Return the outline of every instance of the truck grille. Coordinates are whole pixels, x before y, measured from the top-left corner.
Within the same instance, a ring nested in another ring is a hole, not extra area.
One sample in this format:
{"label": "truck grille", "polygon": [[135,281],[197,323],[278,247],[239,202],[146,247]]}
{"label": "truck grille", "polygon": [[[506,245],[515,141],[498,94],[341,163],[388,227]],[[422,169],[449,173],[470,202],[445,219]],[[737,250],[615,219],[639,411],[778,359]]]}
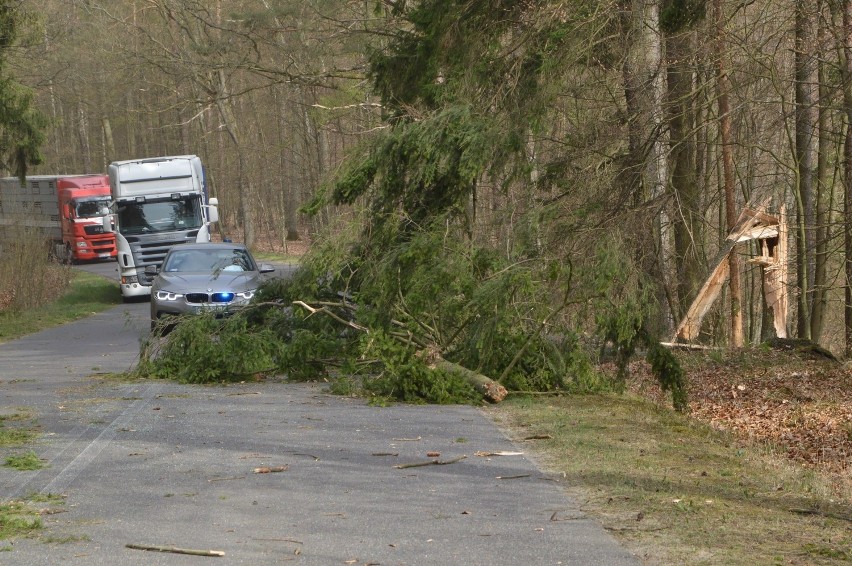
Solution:
{"label": "truck grille", "polygon": [[144,270],[146,266],[151,265],[160,266],[166,254],[170,248],[176,245],[194,241],[188,238],[171,240],[157,240],[146,242],[144,236],[127,238],[128,243],[130,243],[134,262],[136,266],[138,279],[140,284],[147,286],[151,285],[152,277],[145,274]]}

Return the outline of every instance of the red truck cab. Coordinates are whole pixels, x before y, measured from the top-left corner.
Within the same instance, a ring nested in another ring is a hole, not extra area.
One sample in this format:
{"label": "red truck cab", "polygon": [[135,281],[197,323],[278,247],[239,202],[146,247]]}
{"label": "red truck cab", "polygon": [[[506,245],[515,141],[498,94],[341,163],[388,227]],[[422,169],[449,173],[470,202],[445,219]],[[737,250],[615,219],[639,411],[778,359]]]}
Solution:
{"label": "red truck cab", "polygon": [[103,230],[103,209],[109,206],[111,199],[109,179],[106,175],[77,176],[59,177],[56,182],[62,239],[65,249],[65,258],[71,261],[81,261],[102,260],[116,257],[115,235]]}

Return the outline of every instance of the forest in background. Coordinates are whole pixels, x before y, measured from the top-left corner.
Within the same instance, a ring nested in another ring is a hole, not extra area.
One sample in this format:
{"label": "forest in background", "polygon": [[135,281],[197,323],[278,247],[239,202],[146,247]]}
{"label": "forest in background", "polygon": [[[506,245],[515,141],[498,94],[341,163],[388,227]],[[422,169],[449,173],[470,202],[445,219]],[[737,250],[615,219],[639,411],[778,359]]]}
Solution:
{"label": "forest in background", "polygon": [[[422,334],[449,357],[488,347],[534,349],[523,336],[571,335],[578,340],[591,333],[631,351],[638,335],[667,339],[700,288],[741,209],[769,200],[769,211],[787,210],[790,236],[789,274],[790,333],[847,354],[852,316],[849,294],[852,198],[852,57],[852,1],[548,0],[360,0],[74,0],[24,1],[37,19],[12,59],[15,76],[34,90],[39,108],[51,121],[38,173],[102,172],[111,160],[195,152],[205,161],[211,190],[221,203],[224,231],[239,240],[282,247],[300,236],[338,245],[337,256],[327,251],[322,269],[336,273],[342,290],[356,291]],[[699,342],[736,345],[739,325],[745,343],[758,343],[773,334],[762,294],[762,270],[745,260],[758,253],[753,242],[737,248],[734,279],[705,319]],[[497,307],[507,310],[489,322],[519,335],[504,341],[471,323]],[[472,365],[484,370],[492,363],[472,356]],[[345,245],[329,234],[349,234]],[[510,358],[494,367],[517,366]]]}

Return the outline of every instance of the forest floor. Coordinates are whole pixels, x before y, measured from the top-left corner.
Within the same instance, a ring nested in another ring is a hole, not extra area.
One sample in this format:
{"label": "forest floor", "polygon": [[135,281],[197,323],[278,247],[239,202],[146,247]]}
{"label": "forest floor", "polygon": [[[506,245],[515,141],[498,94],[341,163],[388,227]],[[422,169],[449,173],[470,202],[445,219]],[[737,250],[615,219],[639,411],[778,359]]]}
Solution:
{"label": "forest floor", "polygon": [[[852,366],[829,358],[816,352],[786,351],[765,347],[723,351],[681,352],[677,355],[687,372],[690,413],[692,417],[733,434],[741,439],[765,444],[797,463],[836,476],[843,484],[852,485]],[[662,404],[669,404],[645,361],[631,364],[629,387],[633,392]]]}
{"label": "forest floor", "polygon": [[664,395],[645,361],[631,363],[627,394],[568,395],[541,397],[512,397],[489,409],[498,423],[590,514],[648,566],[687,564],[722,566],[733,564],[836,565],[852,563],[852,366],[812,354],[760,347],[744,349],[676,353],[687,375],[690,412],[685,415],[672,411],[670,395]]}

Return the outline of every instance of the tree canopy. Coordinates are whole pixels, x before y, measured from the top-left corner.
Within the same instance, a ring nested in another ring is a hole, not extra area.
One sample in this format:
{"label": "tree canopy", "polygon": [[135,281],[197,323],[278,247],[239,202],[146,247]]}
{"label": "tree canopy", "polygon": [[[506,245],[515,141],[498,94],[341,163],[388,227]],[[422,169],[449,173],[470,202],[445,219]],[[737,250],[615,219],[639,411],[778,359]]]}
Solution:
{"label": "tree canopy", "polygon": [[17,0],[3,0],[0,4],[0,165],[22,179],[26,176],[29,166],[41,164],[43,159],[41,147],[45,139],[45,130],[48,124],[44,115],[40,112],[35,104],[33,92],[16,80],[10,71],[8,63],[10,52],[17,48],[23,30],[34,23],[34,19],[23,7],[23,3]]}
{"label": "tree canopy", "polygon": [[[336,315],[390,341],[349,340],[344,347],[329,347],[319,329],[284,327],[317,347],[316,368],[329,368],[328,351],[349,352],[348,363],[380,357],[390,364],[397,333],[411,334],[411,350],[435,349],[444,359],[522,388],[568,387],[564,375],[587,375],[581,368],[612,355],[621,362],[641,345],[671,338],[723,252],[728,252],[727,234],[745,209],[785,218],[784,233],[730,247],[729,278],[693,339],[705,345],[755,344],[780,329],[840,351],[852,342],[852,322],[841,321],[838,312],[852,313],[852,288],[845,283],[852,253],[849,117],[850,95],[848,8],[844,2],[644,0],[571,1],[424,0],[353,2],[346,0],[191,0],[22,1],[42,16],[43,33],[9,58],[9,68],[35,93],[34,104],[52,119],[40,173],[102,171],[111,159],[187,153],[203,156],[211,191],[221,202],[223,235],[285,250],[301,237],[312,241],[303,287],[277,290],[289,300],[347,302]],[[779,323],[770,313],[779,287],[792,306]],[[770,266],[775,251],[790,238],[790,260]]]}

